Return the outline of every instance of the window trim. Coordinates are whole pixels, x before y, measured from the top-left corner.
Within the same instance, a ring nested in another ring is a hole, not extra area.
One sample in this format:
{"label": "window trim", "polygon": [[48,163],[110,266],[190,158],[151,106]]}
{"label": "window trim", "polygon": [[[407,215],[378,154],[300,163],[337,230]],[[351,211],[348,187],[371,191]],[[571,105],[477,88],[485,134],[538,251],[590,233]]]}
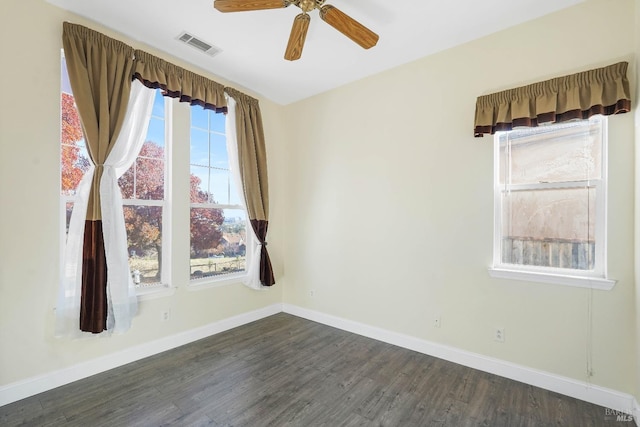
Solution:
{"label": "window trim", "polygon": [[505,184],[500,184],[500,137],[506,132],[497,132],[494,137],[494,172],[493,176],[494,188],[494,218],[493,241],[493,256],[492,265],[488,269],[489,277],[552,284],[607,290],[613,289],[617,281],[607,277],[607,224],[608,144],[608,121],[606,116],[599,116],[594,119],[600,122],[602,138],[601,161],[601,178],[597,179],[531,184],[509,184],[509,190],[514,191],[545,189],[584,188],[595,188],[597,193],[596,204],[595,243],[594,252],[594,268],[590,270],[582,270],[528,265],[510,264],[502,262],[502,202]]}
{"label": "window trim", "polygon": [[248,274],[245,268],[245,272],[240,272],[230,273],[223,275],[206,277],[198,279],[189,279],[189,283],[187,285],[187,289],[194,291],[194,290],[198,290],[222,287],[242,283],[247,278]]}
{"label": "window trim", "polygon": [[168,284],[158,283],[156,284],[152,284],[140,286],[135,286],[138,301],[142,301],[154,299],[171,296],[175,294],[176,288],[175,286],[171,286]]}
{"label": "window trim", "polygon": [[603,277],[587,276],[579,276],[569,275],[561,272],[541,271],[533,271],[535,266],[530,266],[531,270],[522,270],[497,267],[489,267],[488,272],[490,277],[495,278],[552,284],[603,290],[611,290],[617,282],[616,280]]}

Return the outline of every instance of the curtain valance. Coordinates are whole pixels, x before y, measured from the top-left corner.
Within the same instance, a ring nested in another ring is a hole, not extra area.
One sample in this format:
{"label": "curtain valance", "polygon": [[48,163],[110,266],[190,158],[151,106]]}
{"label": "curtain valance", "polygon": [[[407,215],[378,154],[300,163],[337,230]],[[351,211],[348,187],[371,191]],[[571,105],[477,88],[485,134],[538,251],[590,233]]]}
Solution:
{"label": "curtain valance", "polygon": [[[154,89],[161,88],[166,96],[177,98],[182,102],[188,102],[192,105],[199,105],[206,109],[214,110],[218,113],[225,113],[227,109],[224,93],[224,85],[164,60],[142,50],[137,50],[120,41],[108,37],[96,31],[80,25],[64,22],[63,24],[65,33],[72,35],[77,42],[82,44],[104,46],[118,51],[122,57],[127,59],[133,64],[133,68],[124,71],[131,74],[131,79],[137,78],[146,86]],[[65,45],[65,50],[69,49]]]}
{"label": "curtain valance", "polygon": [[474,133],[475,137],[481,137],[485,134],[493,134],[498,131],[510,130],[515,127],[534,127],[546,122],[560,122],[576,119],[585,119],[597,114],[608,115],[629,112],[631,107],[629,84],[626,74],[628,66],[628,62],[620,62],[606,67],[591,70],[478,97],[476,107]]}
{"label": "curtain valance", "polygon": [[227,108],[223,85],[197,74],[161,59],[142,50],[135,50],[134,77],[141,81],[145,86],[152,88],[160,88],[164,90],[166,96],[177,98],[182,102],[188,102],[192,105],[199,105],[206,109],[214,110],[219,113],[226,112]]}

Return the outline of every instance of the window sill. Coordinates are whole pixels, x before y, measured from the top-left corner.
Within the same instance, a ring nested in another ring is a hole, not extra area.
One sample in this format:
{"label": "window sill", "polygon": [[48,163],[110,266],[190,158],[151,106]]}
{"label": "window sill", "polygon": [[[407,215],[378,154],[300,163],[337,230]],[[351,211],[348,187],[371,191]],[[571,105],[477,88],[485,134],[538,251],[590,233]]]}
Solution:
{"label": "window sill", "polygon": [[165,284],[158,284],[154,285],[149,285],[136,288],[136,293],[139,301],[148,300],[165,297],[172,296],[175,292],[175,288],[169,286]]}
{"label": "window sill", "polygon": [[551,284],[603,290],[611,290],[616,284],[615,280],[597,277],[563,275],[543,272],[524,271],[502,268],[491,267],[488,270],[490,276],[494,278],[510,279]]}
{"label": "window sill", "polygon": [[189,290],[195,291],[205,289],[221,287],[230,285],[235,284],[242,283],[247,276],[247,275],[243,273],[241,274],[230,274],[223,277],[214,278],[210,277],[200,279],[190,280],[188,287]]}

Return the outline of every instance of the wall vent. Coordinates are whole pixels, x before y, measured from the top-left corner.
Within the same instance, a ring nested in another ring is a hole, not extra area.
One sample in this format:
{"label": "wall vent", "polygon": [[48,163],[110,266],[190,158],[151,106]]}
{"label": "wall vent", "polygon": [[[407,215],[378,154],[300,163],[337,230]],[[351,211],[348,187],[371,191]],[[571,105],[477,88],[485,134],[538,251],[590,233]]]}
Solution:
{"label": "wall vent", "polygon": [[215,56],[223,51],[219,48],[210,43],[204,41],[196,37],[189,33],[183,31],[176,39],[203,52],[211,56]]}

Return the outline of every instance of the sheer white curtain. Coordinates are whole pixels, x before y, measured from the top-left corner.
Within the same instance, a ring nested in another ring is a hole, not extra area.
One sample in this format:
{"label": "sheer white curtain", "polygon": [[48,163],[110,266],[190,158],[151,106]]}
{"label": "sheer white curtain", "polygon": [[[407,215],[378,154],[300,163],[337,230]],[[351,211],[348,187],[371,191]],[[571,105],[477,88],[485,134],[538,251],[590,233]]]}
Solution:
{"label": "sheer white curtain", "polygon": [[82,268],[83,240],[88,199],[95,167],[93,163],[85,173],[77,188],[65,246],[63,271],[61,275],[58,299],[56,307],[55,336],[63,336],[78,337],[85,334],[79,329],[82,276],[81,272]]}
{"label": "sheer white curtain", "polygon": [[[226,117],[225,125],[227,149],[229,160],[229,165],[237,192],[240,196],[242,205],[246,208],[246,204],[244,200],[244,191],[240,174],[236,124],[236,100],[225,93],[228,111]],[[247,276],[243,283],[251,289],[259,290],[269,288],[262,285],[260,279],[260,265],[261,245],[250,224],[247,223],[246,231],[247,237],[247,247],[246,266]]]}
{"label": "sheer white curtain", "polygon": [[[153,106],[155,92],[136,80],[132,82],[130,98],[123,126],[114,146],[105,162],[100,187],[103,231],[107,266],[107,333],[123,332],[129,329],[131,321],[137,310],[137,301],[135,290],[128,263],[127,239],[123,213],[121,193],[118,184],[118,178],[124,174],[134,162],[144,142]],[[79,328],[82,256],[82,251],[87,202],[94,168],[93,164],[85,174],[78,187],[68,233],[64,257],[64,266],[56,311],[55,335],[76,337],[93,334],[82,333]]]}
{"label": "sheer white curtain", "polygon": [[130,328],[132,319],[137,310],[137,297],[128,262],[128,250],[121,192],[117,181],[132,165],[141,149],[146,137],[156,91],[146,87],[136,79],[132,83],[130,100],[122,129],[111,152],[105,162],[100,187],[104,242],[108,272],[107,277],[107,330],[115,333],[124,332]]}

